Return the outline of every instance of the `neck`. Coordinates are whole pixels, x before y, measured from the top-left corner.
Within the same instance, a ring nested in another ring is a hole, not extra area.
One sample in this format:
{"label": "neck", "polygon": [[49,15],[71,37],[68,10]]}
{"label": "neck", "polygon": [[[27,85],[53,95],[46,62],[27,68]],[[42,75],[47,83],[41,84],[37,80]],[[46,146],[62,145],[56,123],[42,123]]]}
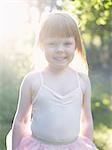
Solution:
{"label": "neck", "polygon": [[59,75],[57,74],[62,74],[66,72],[71,68],[67,67],[66,67],[62,69],[63,68],[55,68],[49,65],[50,66],[47,66],[46,70],[56,75],[56,74]]}

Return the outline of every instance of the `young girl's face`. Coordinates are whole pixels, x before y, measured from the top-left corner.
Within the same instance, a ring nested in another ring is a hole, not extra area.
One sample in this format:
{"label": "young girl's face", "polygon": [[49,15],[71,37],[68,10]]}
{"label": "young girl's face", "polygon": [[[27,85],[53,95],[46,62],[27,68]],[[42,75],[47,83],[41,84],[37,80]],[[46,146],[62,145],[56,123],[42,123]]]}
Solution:
{"label": "young girl's face", "polygon": [[67,67],[72,60],[74,56],[75,48],[75,42],[74,37],[51,37],[47,38],[44,42],[44,51],[46,59],[47,60],[49,65],[55,68],[59,68],[63,69]]}

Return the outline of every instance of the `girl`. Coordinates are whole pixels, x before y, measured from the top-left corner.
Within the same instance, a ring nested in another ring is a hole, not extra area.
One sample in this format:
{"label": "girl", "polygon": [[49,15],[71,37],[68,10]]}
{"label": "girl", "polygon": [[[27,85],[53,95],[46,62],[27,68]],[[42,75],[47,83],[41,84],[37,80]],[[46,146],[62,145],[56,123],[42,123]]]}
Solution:
{"label": "girl", "polygon": [[[91,96],[91,88],[89,79],[88,75],[75,70],[70,65],[75,58],[76,52],[82,60],[83,64],[87,65],[85,54],[82,44],[79,31],[77,25],[75,21],[69,14],[65,13],[58,12],[50,14],[42,23],[38,36],[37,46],[39,46],[42,50],[48,63],[44,69],[40,71],[36,71],[32,72],[25,76],[21,85],[20,91],[19,102],[18,108],[13,122],[12,131],[12,150],[97,150],[96,145],[92,142],[93,130],[93,124],[91,110],[91,104],[90,100]],[[28,126],[31,118],[30,128],[32,132],[28,133]]]}

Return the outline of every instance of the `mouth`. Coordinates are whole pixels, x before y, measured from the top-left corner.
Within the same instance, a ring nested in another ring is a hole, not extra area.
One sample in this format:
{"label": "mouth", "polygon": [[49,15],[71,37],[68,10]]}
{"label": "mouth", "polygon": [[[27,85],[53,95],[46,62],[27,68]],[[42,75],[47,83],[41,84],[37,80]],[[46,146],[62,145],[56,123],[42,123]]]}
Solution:
{"label": "mouth", "polygon": [[66,57],[54,57],[55,60],[62,61],[66,59]]}

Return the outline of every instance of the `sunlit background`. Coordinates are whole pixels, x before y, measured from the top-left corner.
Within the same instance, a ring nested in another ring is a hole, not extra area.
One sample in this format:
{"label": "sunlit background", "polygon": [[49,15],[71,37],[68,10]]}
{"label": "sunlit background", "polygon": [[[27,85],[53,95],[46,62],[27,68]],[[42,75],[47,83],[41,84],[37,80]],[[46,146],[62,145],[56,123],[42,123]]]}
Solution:
{"label": "sunlit background", "polygon": [[[43,61],[44,55],[35,45],[36,35],[38,31],[38,24],[42,16],[46,15],[51,12],[57,10],[64,10],[71,13],[73,16],[78,18],[79,22],[79,27],[82,35],[82,39],[84,43],[87,55],[87,58],[89,66],[89,73],[91,81],[92,87],[92,108],[94,123],[94,141],[100,150],[112,150],[112,66],[112,4],[111,0],[104,1],[102,0],[97,1],[93,0],[89,1],[77,0],[1,0],[0,3],[0,150],[6,150],[5,138],[11,127],[12,122],[17,105],[19,88],[22,80],[25,75],[26,74],[34,69],[42,69],[46,62]],[[74,66],[79,69],[82,65],[77,58]],[[86,70],[82,70],[83,72]]]}

